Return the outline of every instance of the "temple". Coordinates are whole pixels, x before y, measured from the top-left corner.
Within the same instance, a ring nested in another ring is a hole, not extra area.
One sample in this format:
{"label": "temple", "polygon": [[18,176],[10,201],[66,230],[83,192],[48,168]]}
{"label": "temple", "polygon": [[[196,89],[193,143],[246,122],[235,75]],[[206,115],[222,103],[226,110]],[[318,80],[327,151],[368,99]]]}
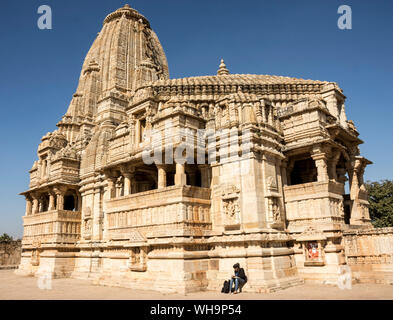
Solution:
{"label": "temple", "polygon": [[[322,283],[337,283],[342,265],[350,266],[355,280],[393,279],[392,262],[393,245],[392,230],[372,228],[368,210],[368,198],[363,179],[365,169],[371,162],[360,155],[359,146],[362,142],[354,123],[346,118],[344,93],[336,83],[267,75],[231,74],[222,59],[215,75],[170,79],[165,53],[148,20],[134,9],[126,5],[107,16],[83,64],[77,89],[65,114],[57,125],[58,129],[45,135],[38,147],[38,158],[30,171],[29,189],[21,194],[26,197],[22,259],[17,274],[92,279],[98,284],[183,293],[202,290],[218,290],[232,271],[232,265],[237,261],[245,270],[249,280],[243,291],[267,292],[311,281]],[[376,244],[372,249],[361,244],[364,237]],[[360,259],[368,255],[376,258],[372,262]]]}

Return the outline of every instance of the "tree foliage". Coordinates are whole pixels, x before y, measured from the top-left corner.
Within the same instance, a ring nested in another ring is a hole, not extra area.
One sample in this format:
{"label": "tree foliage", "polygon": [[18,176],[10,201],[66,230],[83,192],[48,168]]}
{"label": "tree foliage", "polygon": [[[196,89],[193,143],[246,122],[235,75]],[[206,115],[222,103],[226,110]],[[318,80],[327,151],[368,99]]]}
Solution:
{"label": "tree foliage", "polygon": [[393,180],[383,180],[379,182],[367,182],[365,185],[367,190],[369,194],[369,198],[370,208],[369,206],[370,217],[375,228],[376,227],[393,227]]}
{"label": "tree foliage", "polygon": [[4,233],[3,235],[0,235],[0,242],[1,242],[4,241],[2,242],[7,241],[5,242],[13,241],[13,237],[8,235],[9,234]]}

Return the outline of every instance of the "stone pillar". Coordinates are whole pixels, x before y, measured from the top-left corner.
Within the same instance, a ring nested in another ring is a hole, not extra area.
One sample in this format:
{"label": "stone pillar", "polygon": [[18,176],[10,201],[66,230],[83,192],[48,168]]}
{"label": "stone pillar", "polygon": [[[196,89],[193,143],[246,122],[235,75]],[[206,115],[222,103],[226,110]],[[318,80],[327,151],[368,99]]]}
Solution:
{"label": "stone pillar", "polygon": [[263,122],[266,123],[266,106],[264,100],[262,100],[261,103],[261,110]]}
{"label": "stone pillar", "polygon": [[166,170],[165,165],[156,165],[158,170],[158,181],[157,186],[158,184],[158,189],[165,188],[167,185]]}
{"label": "stone pillar", "polygon": [[175,185],[178,186],[186,185],[187,181],[187,180],[185,172],[185,164],[182,164],[176,163],[176,168],[175,181]]}
{"label": "stone pillar", "polygon": [[273,107],[269,107],[269,123],[273,128],[274,124],[274,118],[273,109],[274,111]]}
{"label": "stone pillar", "polygon": [[317,180],[319,181],[317,182],[328,181],[328,177],[327,168],[326,159],[325,157],[317,158],[312,157],[314,158],[317,169],[318,175]]}
{"label": "stone pillar", "polygon": [[123,174],[124,178],[124,196],[131,194],[131,184],[132,174],[130,173],[125,173]]}
{"label": "stone pillar", "polygon": [[55,187],[53,190],[56,195],[56,209],[59,210],[64,210],[64,198],[65,192],[66,190],[62,188]]}
{"label": "stone pillar", "polygon": [[34,194],[33,196],[32,194],[33,203],[32,208],[32,212],[33,214],[37,214],[39,210],[39,203],[38,196]]}
{"label": "stone pillar", "polygon": [[51,191],[49,194],[49,202],[48,211],[50,211],[55,210],[55,196]]}
{"label": "stone pillar", "polygon": [[330,179],[331,179],[338,182],[337,168],[337,164],[340,158],[341,154],[341,152],[340,151],[336,151],[332,156],[329,162],[328,170]]}
{"label": "stone pillar", "polygon": [[45,178],[46,177],[47,165],[47,160],[45,159],[46,160],[42,160],[41,165],[41,179]]}
{"label": "stone pillar", "polygon": [[115,188],[116,178],[112,177],[108,177],[107,180],[107,200],[109,200],[115,197],[115,192],[116,192]]}
{"label": "stone pillar", "polygon": [[135,171],[135,167],[131,167],[127,165],[123,165],[120,169],[121,173],[122,174],[124,179],[123,190],[123,194],[124,196],[129,195],[135,192],[133,184],[134,184]]}
{"label": "stone pillar", "polygon": [[317,168],[317,175],[318,173],[317,180],[318,182],[327,181],[329,180],[327,162],[327,156],[323,149],[319,146],[317,146],[313,148],[313,151],[312,158],[315,162],[315,164]]}
{"label": "stone pillar", "polygon": [[56,194],[57,198],[57,208],[55,209],[60,210],[64,210],[64,194],[62,193],[58,193]]}
{"label": "stone pillar", "polygon": [[123,177],[121,176],[117,178],[115,182],[115,197],[121,197],[122,195],[122,193],[124,185]]}
{"label": "stone pillar", "polygon": [[29,196],[25,196],[26,202],[26,208],[25,215],[28,216],[32,214],[32,202],[30,197]]}
{"label": "stone pillar", "polygon": [[82,211],[82,198],[81,194],[78,193],[80,192],[76,192],[77,201],[76,206],[76,210],[78,211]]}
{"label": "stone pillar", "polygon": [[199,167],[201,174],[201,187],[206,188],[210,188],[210,169],[209,165],[205,165],[207,164],[203,165],[199,165]]}
{"label": "stone pillar", "polygon": [[357,159],[353,161],[352,171],[350,174],[351,178],[350,195],[351,200],[353,200],[357,198],[358,197],[359,189],[360,186],[358,178],[358,174],[361,168],[361,164],[360,160]]}
{"label": "stone pillar", "polygon": [[360,188],[364,183],[364,179],[365,165],[364,165],[360,167],[358,171],[358,182]]}

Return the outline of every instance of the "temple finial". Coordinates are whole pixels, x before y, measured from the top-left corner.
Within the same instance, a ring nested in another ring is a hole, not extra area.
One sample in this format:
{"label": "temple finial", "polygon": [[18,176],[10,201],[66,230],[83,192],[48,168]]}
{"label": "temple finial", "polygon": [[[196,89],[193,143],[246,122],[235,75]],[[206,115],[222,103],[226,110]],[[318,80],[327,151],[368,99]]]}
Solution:
{"label": "temple finial", "polygon": [[222,75],[229,75],[229,71],[226,66],[223,59],[221,59],[221,64],[220,62],[219,68],[217,72],[217,75],[221,76]]}

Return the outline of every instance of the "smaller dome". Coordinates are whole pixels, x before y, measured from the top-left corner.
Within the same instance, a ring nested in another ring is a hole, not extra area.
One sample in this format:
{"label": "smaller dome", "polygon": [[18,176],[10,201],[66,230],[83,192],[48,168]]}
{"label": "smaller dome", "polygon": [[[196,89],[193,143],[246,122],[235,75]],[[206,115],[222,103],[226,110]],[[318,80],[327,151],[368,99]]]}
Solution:
{"label": "smaller dome", "polygon": [[223,59],[221,59],[221,64],[220,62],[219,68],[217,72],[217,75],[221,76],[225,75],[229,75],[229,70],[227,69]]}

